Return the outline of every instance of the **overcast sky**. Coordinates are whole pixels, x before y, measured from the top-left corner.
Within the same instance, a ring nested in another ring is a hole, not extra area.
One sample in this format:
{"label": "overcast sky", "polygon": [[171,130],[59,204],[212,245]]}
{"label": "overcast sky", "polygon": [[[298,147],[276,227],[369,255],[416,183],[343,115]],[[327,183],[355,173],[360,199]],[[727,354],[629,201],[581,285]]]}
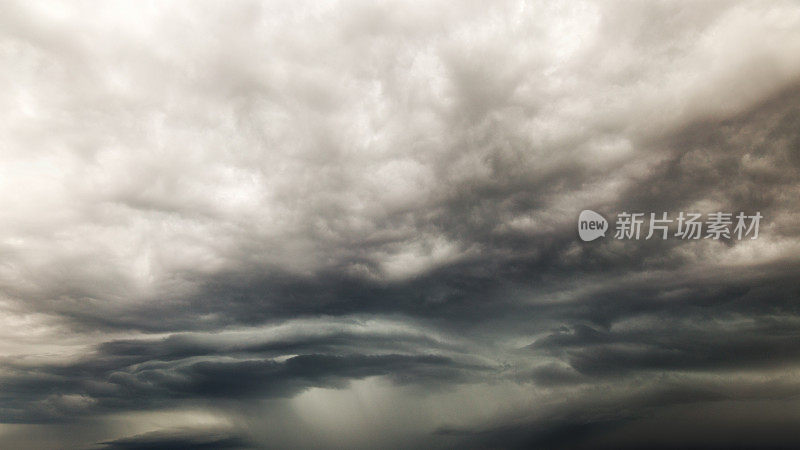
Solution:
{"label": "overcast sky", "polygon": [[[799,446],[800,416],[800,2],[243,2],[1,2],[0,11],[0,447],[17,449],[248,448],[536,448]],[[579,240],[575,221],[584,208],[612,217],[622,211],[762,214],[758,240]]]}

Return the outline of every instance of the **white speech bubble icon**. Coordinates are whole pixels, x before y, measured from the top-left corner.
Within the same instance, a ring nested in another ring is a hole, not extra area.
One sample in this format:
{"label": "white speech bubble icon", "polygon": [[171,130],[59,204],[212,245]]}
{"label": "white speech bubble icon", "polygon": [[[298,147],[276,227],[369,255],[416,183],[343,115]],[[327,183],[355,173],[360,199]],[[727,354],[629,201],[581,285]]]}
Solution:
{"label": "white speech bubble icon", "polygon": [[604,237],[608,227],[608,223],[603,216],[591,210],[582,210],[578,219],[578,232],[581,239],[586,242],[594,240],[602,236]]}

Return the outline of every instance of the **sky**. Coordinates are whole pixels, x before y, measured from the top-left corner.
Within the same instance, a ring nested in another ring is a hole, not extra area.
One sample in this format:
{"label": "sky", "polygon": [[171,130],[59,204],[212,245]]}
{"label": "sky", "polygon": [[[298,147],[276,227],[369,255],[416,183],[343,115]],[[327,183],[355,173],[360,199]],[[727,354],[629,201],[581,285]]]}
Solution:
{"label": "sky", "polygon": [[[339,448],[797,448],[800,444],[800,154],[800,2],[518,1],[74,2],[0,2],[0,366],[0,447],[20,449]],[[762,214],[758,239],[615,239],[579,240],[576,221],[581,210],[594,210],[612,221],[622,211]]]}

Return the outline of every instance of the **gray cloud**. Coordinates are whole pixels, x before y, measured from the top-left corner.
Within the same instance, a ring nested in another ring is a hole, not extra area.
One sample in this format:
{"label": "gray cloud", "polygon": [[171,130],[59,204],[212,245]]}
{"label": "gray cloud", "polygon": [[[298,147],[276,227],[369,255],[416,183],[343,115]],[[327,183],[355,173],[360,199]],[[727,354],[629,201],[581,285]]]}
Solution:
{"label": "gray cloud", "polygon": [[[791,431],[800,420],[792,410],[800,354],[794,350],[800,316],[797,306],[800,79],[800,8],[793,2],[630,3],[440,2],[425,5],[350,1],[331,4],[203,1],[160,5],[7,3],[0,8],[0,78],[6,88],[0,98],[0,444],[16,448],[343,447],[635,448],[644,444],[693,448],[797,446]],[[578,242],[574,221],[584,208],[612,217],[619,212],[762,212],[759,240],[659,240]]]}
{"label": "gray cloud", "polygon": [[104,448],[121,450],[138,449],[142,450],[147,449],[153,450],[164,449],[234,449],[253,448],[247,439],[232,433],[224,431],[214,433],[206,430],[178,429],[147,433],[130,437],[122,438],[103,443]]}

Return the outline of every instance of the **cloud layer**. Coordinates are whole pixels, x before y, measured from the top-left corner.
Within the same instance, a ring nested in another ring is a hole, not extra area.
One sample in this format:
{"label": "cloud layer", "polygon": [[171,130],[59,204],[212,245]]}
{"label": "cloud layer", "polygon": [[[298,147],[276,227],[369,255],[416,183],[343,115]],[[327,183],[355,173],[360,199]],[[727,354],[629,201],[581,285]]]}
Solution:
{"label": "cloud layer", "polygon": [[[683,2],[435,2],[430,4],[350,2],[332,3],[222,2],[8,3],[0,6],[0,117],[0,446],[17,448],[480,447],[590,448],[796,446],[798,370],[800,235],[800,7],[795,3]],[[761,212],[764,218],[758,240],[578,241],[574,223],[583,208],[612,217],[618,212]]]}

